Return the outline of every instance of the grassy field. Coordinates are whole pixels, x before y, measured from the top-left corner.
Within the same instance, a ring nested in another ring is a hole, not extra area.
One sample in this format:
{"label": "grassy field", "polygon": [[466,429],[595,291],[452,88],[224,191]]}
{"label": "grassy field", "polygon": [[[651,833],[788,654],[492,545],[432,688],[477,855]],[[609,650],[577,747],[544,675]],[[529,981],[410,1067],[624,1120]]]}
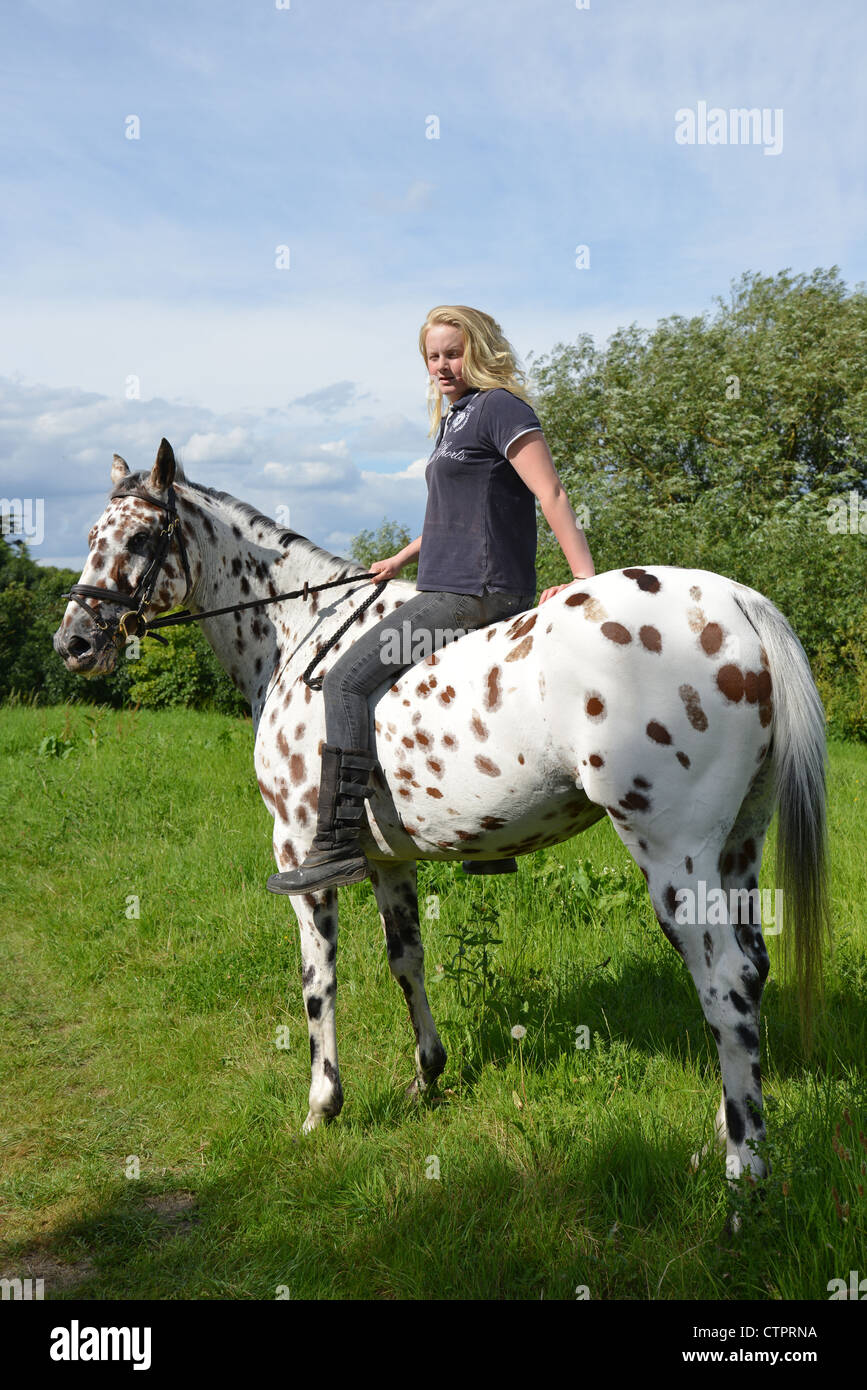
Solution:
{"label": "grassy field", "polygon": [[[831,748],[830,810],[835,936],[815,1056],[802,1057],[793,992],[777,983],[775,937],[761,1033],[772,1176],[747,1201],[745,1229],[728,1239],[722,1156],[690,1172],[689,1155],[710,1137],[719,1093],[718,1059],[689,975],[658,929],[640,874],[605,821],[566,845],[522,859],[516,878],[468,879],[452,866],[421,866],[420,901],[439,914],[424,921],[430,1000],[450,1056],[437,1105],[406,1100],[414,1045],[402,995],[391,979],[370,885],[341,889],[337,1014],[345,1109],[334,1125],[302,1137],[310,1069],[296,927],[287,901],[268,894],[271,822],[255,787],[250,723],[188,712],[123,714],[85,707],[0,710],[4,907],[0,947],[0,1276],[44,1277],[46,1298],[253,1299],[572,1299],[583,1285],[592,1299],[826,1299],[829,1279],[867,1272],[867,912],[865,908],[867,749]],[[772,887],[770,852],[761,883]]]}

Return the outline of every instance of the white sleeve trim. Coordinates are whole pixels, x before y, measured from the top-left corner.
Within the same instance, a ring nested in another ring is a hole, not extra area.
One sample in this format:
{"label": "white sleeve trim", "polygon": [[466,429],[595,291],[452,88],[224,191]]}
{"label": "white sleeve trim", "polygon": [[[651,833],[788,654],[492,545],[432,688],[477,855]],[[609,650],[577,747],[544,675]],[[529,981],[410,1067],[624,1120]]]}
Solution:
{"label": "white sleeve trim", "polygon": [[511,437],[504,448],[503,453],[505,457],[508,457],[507,450],[516,439],[529,432],[541,432],[541,426],[537,425],[523,427]]}

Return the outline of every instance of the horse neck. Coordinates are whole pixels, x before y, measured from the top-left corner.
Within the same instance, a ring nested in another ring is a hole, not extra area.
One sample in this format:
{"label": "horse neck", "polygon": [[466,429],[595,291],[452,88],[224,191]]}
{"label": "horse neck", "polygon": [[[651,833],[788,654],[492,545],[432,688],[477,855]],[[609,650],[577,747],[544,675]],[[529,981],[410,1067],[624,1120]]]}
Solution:
{"label": "horse neck", "polygon": [[[293,531],[289,531],[234,498],[181,484],[176,486],[179,513],[191,525],[196,553],[193,569],[196,576],[188,607],[200,612],[298,590],[364,571],[359,565],[334,556]],[[201,620],[201,627],[221,665],[248,700],[255,716],[276,665],[284,660],[313,625],[318,604],[299,597]]]}

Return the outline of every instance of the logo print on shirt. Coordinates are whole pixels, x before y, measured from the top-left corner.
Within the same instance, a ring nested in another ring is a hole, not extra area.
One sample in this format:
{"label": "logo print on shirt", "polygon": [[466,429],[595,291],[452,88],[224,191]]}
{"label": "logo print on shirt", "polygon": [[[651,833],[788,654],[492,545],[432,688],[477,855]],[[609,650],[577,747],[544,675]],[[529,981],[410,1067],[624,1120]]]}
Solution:
{"label": "logo print on shirt", "polygon": [[468,418],[475,408],[475,403],[471,403],[454,414],[450,414],[448,418],[447,426],[453,433],[463,428],[466,423]]}

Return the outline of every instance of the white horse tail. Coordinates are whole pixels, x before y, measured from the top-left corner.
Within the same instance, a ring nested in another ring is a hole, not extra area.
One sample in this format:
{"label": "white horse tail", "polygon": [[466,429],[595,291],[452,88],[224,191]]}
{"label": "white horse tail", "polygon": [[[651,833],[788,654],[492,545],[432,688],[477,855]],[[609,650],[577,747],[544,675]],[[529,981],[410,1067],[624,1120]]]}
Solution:
{"label": "white horse tail", "polygon": [[813,1003],[821,986],[822,953],[826,935],[830,941],[830,920],[827,877],[826,766],[825,713],[803,646],[785,617],[766,597],[739,584],[734,599],[757,633],[766,653],[772,684],[773,712],[770,755],[773,762],[778,818],[776,870],[777,885],[782,887],[784,907],[783,956],[784,972],[791,974],[793,949],[804,1043],[810,1048],[812,1040]]}

